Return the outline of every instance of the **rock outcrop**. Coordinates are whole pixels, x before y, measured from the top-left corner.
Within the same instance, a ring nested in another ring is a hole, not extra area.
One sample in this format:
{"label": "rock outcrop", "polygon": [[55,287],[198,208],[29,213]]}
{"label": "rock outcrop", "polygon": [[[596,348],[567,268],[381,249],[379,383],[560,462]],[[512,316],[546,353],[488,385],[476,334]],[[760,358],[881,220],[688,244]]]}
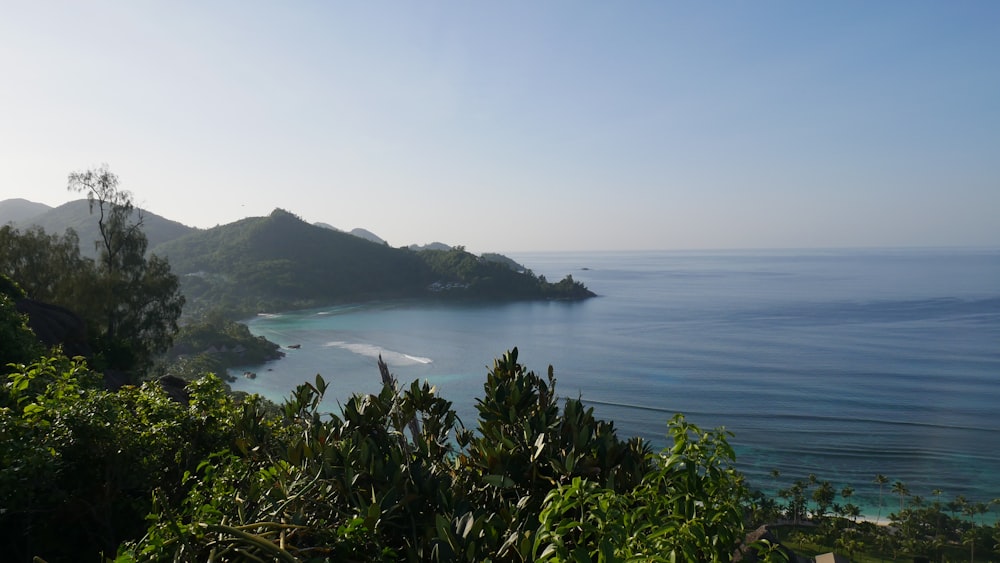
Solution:
{"label": "rock outcrop", "polygon": [[93,354],[88,342],[86,324],[84,320],[75,313],[66,308],[26,298],[16,301],[16,310],[28,316],[28,325],[42,343],[48,347],[60,345],[66,355],[70,357],[80,356],[89,357]]}
{"label": "rock outcrop", "polygon": [[[26,298],[22,298],[15,303],[16,309],[28,318],[28,325],[42,343],[47,347],[61,346],[64,354],[70,357],[80,356],[91,359],[93,351],[89,345],[85,321],[75,313],[63,307]],[[165,391],[174,401],[187,405],[190,399],[184,380],[173,376],[164,376],[159,379],[159,383]],[[105,390],[115,391],[132,382],[129,374],[118,370],[106,370],[103,374]]]}

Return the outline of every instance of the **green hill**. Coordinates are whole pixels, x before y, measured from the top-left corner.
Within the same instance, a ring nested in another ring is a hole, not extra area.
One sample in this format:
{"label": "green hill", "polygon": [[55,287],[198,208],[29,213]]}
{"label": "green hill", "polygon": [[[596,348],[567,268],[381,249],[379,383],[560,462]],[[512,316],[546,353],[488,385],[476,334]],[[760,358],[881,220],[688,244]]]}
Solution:
{"label": "green hill", "polygon": [[276,210],[266,217],[249,218],[203,231],[196,231],[153,248],[153,252],[168,259],[174,272],[182,278],[183,289],[192,309],[219,307],[243,313],[269,311],[327,305],[332,303],[394,298],[479,299],[580,299],[594,295],[572,280],[549,284],[529,273],[518,273],[504,265],[482,259],[460,249],[418,252],[377,244],[353,235],[309,224],[287,211]]}
{"label": "green hill", "polygon": [[[67,228],[75,229],[81,242],[81,253],[85,256],[94,257],[96,253],[93,242],[100,237],[97,217],[91,214],[87,200],[79,199],[44,211],[31,217],[14,223],[20,230],[37,224],[50,234],[63,234]],[[196,229],[165,218],[145,210],[140,210],[143,218],[143,230],[147,237],[150,250],[158,245],[189,233]]]}
{"label": "green hill", "polygon": [[9,223],[16,225],[20,224],[52,209],[50,206],[40,203],[33,202],[21,198],[17,198],[0,201],[0,226]]}

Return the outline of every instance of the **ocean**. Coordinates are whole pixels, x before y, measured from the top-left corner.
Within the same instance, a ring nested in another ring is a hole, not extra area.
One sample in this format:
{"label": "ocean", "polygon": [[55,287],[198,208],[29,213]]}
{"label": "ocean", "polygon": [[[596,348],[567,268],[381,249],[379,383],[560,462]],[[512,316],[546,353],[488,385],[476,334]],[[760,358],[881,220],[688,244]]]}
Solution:
{"label": "ocean", "polygon": [[[703,428],[726,427],[737,454],[737,465],[753,486],[772,492],[812,473],[838,488],[851,484],[866,516],[878,513],[877,472],[904,483],[912,494],[932,500],[932,489],[943,490],[942,502],[962,495],[973,502],[1000,498],[1000,249],[877,249],[869,250],[512,253],[508,256],[554,281],[570,274],[600,296],[583,302],[524,302],[501,304],[452,304],[403,301],[369,303],[262,315],[248,321],[251,331],[284,346],[299,344],[282,359],[253,369],[257,379],[238,378],[233,388],[281,400],[297,384],[321,374],[330,384],[326,403],[333,412],[352,393],[376,392],[381,386],[375,358],[381,354],[399,381],[428,380],[451,402],[467,426],[475,427],[475,403],[494,358],[517,346],[521,363],[541,374],[552,364],[559,396],[581,398],[601,418],[614,421],[621,437],[638,435],[663,448],[667,421],[677,411]],[[883,516],[899,503],[886,489]]]}

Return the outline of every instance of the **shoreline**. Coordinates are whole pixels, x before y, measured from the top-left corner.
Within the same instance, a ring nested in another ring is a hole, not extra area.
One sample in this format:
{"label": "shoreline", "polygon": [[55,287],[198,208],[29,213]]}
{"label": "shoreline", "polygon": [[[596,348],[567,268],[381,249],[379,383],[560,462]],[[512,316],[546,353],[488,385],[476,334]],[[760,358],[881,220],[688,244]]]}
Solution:
{"label": "shoreline", "polygon": [[[927,390],[923,384],[934,372],[901,391],[913,391],[887,414],[863,409],[880,395],[865,395],[845,413],[834,401],[839,399],[827,365],[809,361],[780,361],[773,359],[790,344],[776,345],[765,357],[749,347],[742,327],[754,328],[758,322],[735,314],[718,317],[712,304],[705,313],[684,299],[652,289],[648,295],[639,291],[664,277],[684,290],[689,289],[675,271],[716,273],[714,262],[653,267],[645,262],[588,260],[587,277],[600,277],[603,298],[565,315],[562,308],[504,308],[484,314],[462,306],[434,308],[419,300],[381,300],[312,309],[318,316],[308,321],[298,318],[304,311],[272,311],[284,320],[262,318],[248,324],[253,332],[272,329],[287,339],[267,337],[278,344],[303,343],[302,349],[271,365],[294,381],[318,372],[329,374],[351,392],[364,390],[372,368],[356,368],[363,360],[343,354],[342,348],[317,348],[329,341],[362,342],[433,360],[431,367],[400,369],[396,376],[404,380],[427,377],[447,382],[441,389],[456,407],[468,406],[481,388],[481,379],[493,356],[480,360],[479,340],[473,342],[470,334],[497,345],[490,348],[495,354],[511,343],[531,342],[535,349],[522,345],[522,353],[533,352],[542,359],[527,363],[537,371],[552,363],[559,377],[561,394],[582,394],[584,400],[601,399],[600,417],[613,421],[620,432],[661,441],[662,419],[675,411],[685,412],[705,428],[723,424],[736,432],[737,468],[744,472],[753,488],[771,489],[812,472],[840,487],[850,484],[856,491],[850,502],[861,506],[861,521],[881,526],[892,525],[886,513],[900,502],[886,491],[880,517],[876,518],[878,486],[870,483],[876,472],[894,476],[930,502],[930,490],[938,486],[948,492],[940,500],[950,500],[957,494],[983,501],[995,495],[995,478],[976,468],[997,456],[981,449],[959,457],[951,451],[972,441],[989,443],[992,423],[969,421],[975,408],[939,410],[915,416]],[[856,345],[878,356],[864,356],[836,373],[847,378],[866,370],[900,377],[912,373],[907,363],[894,370],[882,370],[883,361],[906,361],[911,350],[894,340],[883,342],[863,328],[877,322],[894,322],[907,329],[916,321],[896,316],[897,311],[921,313],[932,304],[923,293],[911,291],[886,305],[873,300],[873,318],[851,316],[850,334],[833,333],[832,340],[813,341],[826,325],[805,332],[783,317],[767,317],[766,322],[797,337],[792,353],[816,351],[830,354],[829,362],[850,356]],[[780,380],[803,383],[804,389],[783,385],[777,398],[783,401],[761,413],[741,406]],[[297,331],[321,328],[320,317],[339,317],[338,334],[311,346]],[[699,278],[694,296],[714,296],[734,285],[724,278]],[[554,252],[555,266],[528,264],[537,271],[563,271],[582,260]],[[722,344],[709,346],[685,337],[692,326],[702,327]],[[558,337],[551,327],[565,327],[575,346],[588,345],[570,355],[561,352],[569,339]],[[848,297],[869,298],[870,291],[852,291],[846,296],[816,298],[820,303],[841,303]],[[774,298],[777,313],[788,314],[788,307],[808,299]],[[880,383],[881,379],[856,377],[849,381],[859,388]],[[669,322],[646,319],[648,309],[672,315]],[[706,407],[702,393],[705,389],[722,397]],[[705,362],[716,385],[707,388],[701,362]],[[948,393],[949,405],[963,405],[965,395]],[[765,262],[760,266],[798,272],[798,268]],[[729,396],[741,398],[735,409],[721,407]],[[810,308],[799,315],[804,319],[825,319]],[[771,311],[771,301],[749,308],[750,312]],[[776,482],[766,475],[773,466],[783,470]],[[346,385],[357,372],[364,372],[361,385]],[[913,425],[911,419],[933,416],[928,424]],[[719,319],[726,320],[727,331],[713,332]],[[971,396],[978,406],[991,392]],[[766,279],[768,292],[782,279]],[[628,361],[613,361],[614,355],[632,355]],[[241,387],[260,388],[264,367],[256,383]],[[473,357],[460,364],[452,360],[459,355]],[[815,434],[820,442],[813,447],[806,446]],[[949,443],[948,451],[933,447],[937,443]],[[656,350],[642,345],[655,339]],[[370,310],[378,310],[383,317],[368,315]],[[753,281],[739,278],[741,288]],[[878,442],[865,442],[872,433]],[[915,435],[921,442],[905,441]],[[413,306],[396,310],[400,303]],[[596,284],[581,274],[581,280]],[[655,324],[633,324],[645,320]],[[309,364],[308,355],[318,358]],[[773,489],[768,495],[778,500]]]}

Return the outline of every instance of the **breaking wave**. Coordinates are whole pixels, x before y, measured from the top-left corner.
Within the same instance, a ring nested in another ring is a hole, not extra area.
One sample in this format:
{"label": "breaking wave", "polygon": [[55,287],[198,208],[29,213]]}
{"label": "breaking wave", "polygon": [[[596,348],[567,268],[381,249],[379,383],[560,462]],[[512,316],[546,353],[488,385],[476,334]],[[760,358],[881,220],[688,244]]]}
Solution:
{"label": "breaking wave", "polygon": [[429,364],[434,361],[430,358],[417,356],[395,351],[389,350],[373,344],[357,343],[353,343],[341,341],[333,341],[325,344],[324,346],[344,349],[356,354],[367,357],[376,358],[381,356],[388,366],[401,366]]}

